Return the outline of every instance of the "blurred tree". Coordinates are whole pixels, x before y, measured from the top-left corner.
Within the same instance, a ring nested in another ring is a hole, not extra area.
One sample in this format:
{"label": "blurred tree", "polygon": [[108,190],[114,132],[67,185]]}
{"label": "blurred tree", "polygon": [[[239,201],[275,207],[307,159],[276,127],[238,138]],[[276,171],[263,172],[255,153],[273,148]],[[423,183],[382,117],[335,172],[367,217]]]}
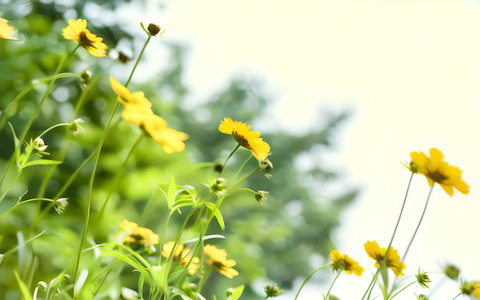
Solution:
{"label": "blurred tree", "polygon": [[[236,260],[240,276],[229,280],[213,276],[204,296],[209,300],[213,293],[221,296],[228,287],[248,283],[244,294],[246,299],[264,299],[254,291],[251,283],[260,278],[265,284],[278,281],[283,288],[289,288],[295,278],[307,275],[314,267],[310,262],[315,255],[326,257],[331,248],[330,235],[344,207],[354,199],[356,191],[348,186],[339,194],[323,193],[319,186],[339,181],[335,172],[327,171],[318,163],[313,163],[307,171],[295,167],[300,155],[311,159],[321,151],[330,147],[337,128],[348,115],[344,113],[331,116],[324,128],[316,128],[302,136],[281,132],[262,132],[262,138],[271,145],[274,178],[268,179],[259,173],[250,177],[244,185],[252,189],[270,191],[261,206],[250,192],[238,191],[221,207],[226,223],[226,230],[213,226],[210,232],[225,235],[227,239],[214,242],[228,251],[230,257]],[[162,40],[171,55],[167,65],[146,83],[136,86],[134,77],[131,90],[142,90],[153,103],[155,111],[166,118],[173,128],[187,132],[190,136],[186,152],[169,156],[162,153],[159,146],[149,139],[145,140],[127,164],[118,183],[113,180],[140,131],[117,117],[105,143],[96,177],[93,208],[94,221],[113,185],[118,188],[111,198],[100,233],[95,232],[95,242],[100,243],[112,238],[124,218],[144,221],[144,225],[161,232],[164,224],[165,205],[157,194],[152,209],[145,210],[148,200],[155,191],[154,184],[168,183],[172,173],[180,184],[196,184],[197,189],[202,189],[200,183],[193,181],[203,175],[204,182],[216,175],[211,169],[191,170],[191,162],[222,162],[235,145],[233,139],[219,132],[218,125],[225,116],[251,125],[260,119],[269,102],[261,91],[261,84],[254,80],[237,79],[205,103],[195,105],[187,101],[188,91],[182,81],[185,48]],[[23,175],[21,184],[0,206],[0,213],[12,206],[24,192],[24,200],[41,194],[52,198],[64,184],[66,180],[93,151],[102,133],[107,119],[116,102],[107,80],[113,64],[109,58],[97,59],[84,54],[80,48],[64,69],[79,72],[87,67],[94,74],[87,86],[80,84],[77,79],[61,79],[55,83],[56,88],[42,108],[26,139],[34,137],[53,124],[72,121],[74,108],[86,88],[85,99],[77,117],[83,117],[87,133],[74,138],[59,129],[44,136],[53,159],[65,160],[59,167],[42,167]],[[90,16],[89,9],[93,4],[98,10],[113,11],[125,3],[111,0],[70,2],[51,0],[26,2],[0,2],[0,11],[19,30],[22,42],[0,43],[0,110],[4,111],[20,91],[34,80],[51,75],[64,52],[75,46],[62,38],[61,31],[73,9],[79,16],[93,22],[95,34],[103,38],[112,50],[120,39],[130,41],[134,53],[133,41],[137,37],[121,29],[121,24],[111,24]],[[16,246],[22,238],[29,239],[46,229],[46,234],[34,241],[17,256],[10,255],[0,264],[0,299],[14,299],[18,285],[11,273],[19,267],[25,275],[36,264],[41,266],[31,278],[32,287],[40,280],[49,281],[70,264],[76,248],[84,219],[86,192],[92,165],[88,164],[62,196],[71,199],[65,215],[58,216],[51,210],[40,223],[32,225],[34,218],[48,205],[32,204],[31,209],[21,208],[0,221],[3,238],[0,243],[0,254]],[[46,85],[40,85],[21,100],[9,120],[19,134],[45,91]],[[11,130],[6,125],[0,132],[0,159],[2,171],[14,148]],[[222,176],[229,179],[248,156],[248,151],[239,151]],[[123,286],[135,288],[136,274],[122,273],[122,281],[112,279],[109,283],[119,288]],[[129,73],[132,64],[122,65],[117,61],[113,67]],[[257,163],[252,159],[246,168],[254,169]],[[52,179],[44,183],[47,174],[52,174]],[[137,34],[145,38],[140,28]]]}

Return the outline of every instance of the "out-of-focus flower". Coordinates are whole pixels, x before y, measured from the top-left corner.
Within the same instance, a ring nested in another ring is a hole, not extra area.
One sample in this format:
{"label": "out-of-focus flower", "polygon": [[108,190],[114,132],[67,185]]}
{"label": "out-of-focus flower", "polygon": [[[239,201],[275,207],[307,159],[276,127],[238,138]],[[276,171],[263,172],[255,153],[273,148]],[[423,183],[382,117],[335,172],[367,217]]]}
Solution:
{"label": "out-of-focus flower", "polygon": [[231,259],[227,259],[227,252],[223,249],[218,249],[216,246],[208,244],[204,246],[204,253],[209,259],[205,262],[210,265],[221,274],[229,278],[233,278],[235,276],[240,275],[235,269],[231,268],[236,265],[235,261]]}
{"label": "out-of-focus flower", "polygon": [[430,157],[428,157],[422,152],[411,152],[410,154],[412,161],[413,168],[410,168],[424,175],[427,179],[430,186],[432,187],[436,181],[451,197],[453,194],[453,187],[454,187],[463,194],[469,194],[469,186],[461,179],[462,171],[457,167],[451,166],[443,160],[443,154],[436,148],[430,148]]}
{"label": "out-of-focus flower", "polygon": [[137,249],[139,245],[140,246],[144,246],[150,252],[155,252],[155,249],[153,245],[159,244],[159,236],[150,229],[138,226],[136,223],[128,221],[129,220],[125,220],[121,222],[120,227],[130,235],[124,238],[123,242],[129,244],[133,249]]}
{"label": "out-of-focus flower", "polygon": [[267,297],[265,298],[275,297],[279,295],[284,292],[286,291],[284,290],[280,290],[278,283],[273,284],[275,285],[265,285],[264,287],[264,291]]}
{"label": "out-of-focus flower", "polygon": [[475,282],[473,293],[473,296],[478,299],[480,299],[480,282]]}
{"label": "out-of-focus flower", "polygon": [[364,270],[364,268],[359,265],[359,263],[347,255],[341,253],[337,250],[333,250],[330,252],[330,256],[332,259],[332,267],[334,271],[344,270],[349,275],[353,273],[357,275],[357,276],[361,276]]}
{"label": "out-of-focus flower", "polygon": [[226,118],[222,120],[218,128],[220,132],[232,135],[239,145],[251,151],[257,160],[261,160],[262,161],[266,159],[270,150],[270,146],[260,138],[260,133],[255,131],[250,131],[251,125],[247,125],[241,122],[234,121],[230,118]]}
{"label": "out-of-focus flower", "polygon": [[110,77],[111,86],[116,95],[118,96],[117,99],[124,107],[122,114],[123,119],[136,125],[143,130],[158,143],[162,146],[163,151],[168,154],[184,151],[185,147],[184,141],[189,138],[188,134],[167,127],[167,122],[162,118],[154,114],[151,108],[152,104],[141,91],[132,93],[124,86],[117,81],[112,77]]}
{"label": "out-of-focus flower", "polygon": [[8,25],[8,20],[4,19],[5,18],[0,18],[0,39],[11,39],[11,40],[15,39],[13,35],[14,28]]}
{"label": "out-of-focus flower", "polygon": [[460,272],[460,270],[456,267],[452,265],[447,265],[444,269],[444,271],[445,275],[449,277],[450,279],[455,280],[456,280]]}
{"label": "out-of-focus flower", "polygon": [[98,37],[92,33],[86,28],[87,24],[87,21],[82,19],[75,20],[71,18],[68,22],[68,26],[62,30],[63,35],[65,39],[74,41],[76,43],[87,50],[92,56],[99,57],[106,57],[106,50],[109,48],[102,42],[104,38]]}
{"label": "out-of-focus flower", "polygon": [[[175,242],[171,241],[169,241],[163,245],[163,249],[161,253],[162,256],[168,258],[172,255],[172,257],[178,261],[178,262],[184,266],[188,264],[192,257],[189,250],[186,248],[181,244],[177,244],[174,251],[173,249]],[[173,250],[173,255],[172,253]]]}
{"label": "out-of-focus flower", "polygon": [[[380,248],[376,241],[371,242],[367,241],[364,245],[365,250],[370,258],[374,259],[376,262],[374,267],[379,268],[385,264],[385,260],[384,259],[387,252],[387,248]],[[403,276],[403,269],[406,269],[406,265],[400,261],[400,257],[397,250],[392,247],[390,247],[388,252],[388,256],[386,261],[386,267],[388,267],[394,272],[397,277]]]}

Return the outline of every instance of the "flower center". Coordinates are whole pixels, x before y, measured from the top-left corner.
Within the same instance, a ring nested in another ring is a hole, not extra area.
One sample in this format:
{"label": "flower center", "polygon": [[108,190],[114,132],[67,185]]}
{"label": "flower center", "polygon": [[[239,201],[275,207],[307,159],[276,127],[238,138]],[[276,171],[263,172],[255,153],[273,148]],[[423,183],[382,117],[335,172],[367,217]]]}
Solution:
{"label": "flower center", "polygon": [[434,181],[440,183],[445,180],[449,178],[449,177],[444,175],[438,171],[436,171],[432,173],[429,172],[429,177]]}
{"label": "flower center", "polygon": [[87,35],[83,30],[79,35],[79,45],[83,47],[93,46],[92,45],[92,41],[87,37]]}
{"label": "flower center", "polygon": [[251,148],[249,144],[249,141],[243,136],[242,135],[238,135],[236,131],[234,131],[233,130],[232,135],[237,142],[243,147],[248,149],[252,149]]}

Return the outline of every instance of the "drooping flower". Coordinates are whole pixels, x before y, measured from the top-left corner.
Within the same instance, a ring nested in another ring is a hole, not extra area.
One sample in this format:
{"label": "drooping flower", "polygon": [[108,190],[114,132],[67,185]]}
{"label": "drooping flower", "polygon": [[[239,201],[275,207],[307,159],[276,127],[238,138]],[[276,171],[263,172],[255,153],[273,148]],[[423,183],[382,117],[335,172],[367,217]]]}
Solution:
{"label": "drooping flower", "polygon": [[[387,252],[387,248],[380,248],[376,241],[371,242],[367,241],[364,245],[365,250],[370,258],[374,259],[376,262],[374,267],[379,268],[385,263],[384,259]],[[403,269],[406,269],[406,265],[400,261],[400,257],[397,250],[392,247],[390,247],[388,252],[388,256],[386,262],[386,266],[390,268],[394,272],[397,277],[403,276]]]}
{"label": "drooping flower", "polygon": [[364,268],[359,265],[359,263],[347,255],[341,253],[337,250],[333,250],[330,252],[330,256],[332,259],[332,267],[334,271],[344,270],[348,275],[352,274],[353,273],[357,275],[357,276],[361,276],[364,270]]}
{"label": "drooping flower", "polygon": [[8,20],[4,19],[5,18],[0,18],[0,38],[3,39],[15,39],[13,35],[14,28],[8,25]]}
{"label": "drooping flower", "polygon": [[469,194],[469,186],[461,179],[462,171],[458,167],[450,166],[447,162],[443,161],[443,154],[436,148],[430,148],[430,157],[428,157],[422,152],[411,152],[410,154],[412,161],[413,169],[422,174],[426,177],[430,186],[432,187],[436,181],[451,197],[453,194],[453,187],[454,187],[463,194]]}
{"label": "drooping flower", "polygon": [[229,278],[232,278],[240,274],[234,269],[232,267],[236,265],[235,261],[231,259],[227,259],[227,252],[223,249],[218,249],[216,246],[208,244],[204,246],[204,253],[209,259],[205,262],[209,265],[213,266],[215,270],[216,270],[221,274]]}
{"label": "drooping flower", "polygon": [[251,125],[247,125],[241,122],[234,121],[230,118],[226,118],[222,120],[218,128],[220,132],[232,135],[239,145],[251,151],[256,158],[258,160],[262,161],[266,159],[270,150],[270,146],[260,138],[260,133],[255,131],[250,131]]}
{"label": "drooping flower", "polygon": [[112,77],[110,77],[111,86],[116,95],[118,96],[117,99],[124,107],[122,114],[123,119],[136,125],[145,131],[153,139],[162,146],[163,151],[168,154],[184,151],[185,147],[184,141],[189,138],[188,134],[167,127],[167,122],[162,118],[154,114],[152,108],[152,104],[141,91],[132,93],[124,86],[117,81]]}
{"label": "drooping flower", "polygon": [[98,37],[90,32],[87,28],[87,21],[82,19],[75,20],[71,18],[68,22],[68,26],[61,31],[65,39],[74,41],[76,43],[87,50],[92,56],[99,57],[106,57],[106,50],[109,48],[102,42],[104,38]]}
{"label": "drooping flower", "polygon": [[[181,244],[177,244],[177,245],[174,250],[173,248],[176,242],[170,241],[163,245],[163,249],[161,253],[162,256],[168,258],[172,255],[172,257],[178,261],[178,262],[184,266],[188,264],[192,257],[189,250],[186,248]],[[173,255],[172,253],[173,250]]]}
{"label": "drooping flower", "polygon": [[460,287],[461,294],[468,295],[473,295],[476,299],[480,299],[480,282],[473,282],[463,281],[462,279]]}

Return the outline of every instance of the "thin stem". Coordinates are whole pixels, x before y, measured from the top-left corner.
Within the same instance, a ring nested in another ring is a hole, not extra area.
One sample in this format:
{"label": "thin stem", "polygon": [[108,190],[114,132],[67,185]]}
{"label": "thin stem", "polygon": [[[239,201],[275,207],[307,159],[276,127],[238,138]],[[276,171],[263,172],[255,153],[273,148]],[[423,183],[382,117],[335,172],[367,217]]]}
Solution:
{"label": "thin stem", "polygon": [[413,282],[407,285],[400,290],[390,298],[389,298],[390,300],[394,298],[396,296],[401,292],[410,286],[418,282],[416,281]]}
{"label": "thin stem", "polygon": [[[103,144],[108,133],[109,129],[114,117],[119,109],[119,102],[117,102],[115,106],[114,110],[107,124],[103,135],[97,148],[95,153],[96,157],[90,180],[89,185],[89,190],[84,227],[78,251],[74,274],[74,282],[76,282],[79,268],[83,245],[86,239],[87,234],[90,221],[91,213],[91,206],[93,190],[93,185],[101,151]],[[126,83],[125,88],[128,85],[145,50],[152,36],[149,36],[144,45]],[[74,291],[74,298],[75,300],[76,291]]]}
{"label": "thin stem", "polygon": [[223,165],[222,170],[222,172],[225,167],[227,163],[231,157],[237,150],[240,146],[240,144],[237,144],[235,148],[233,150],[229,155]]}
{"label": "thin stem", "polygon": [[295,300],[297,299],[301,291],[306,283],[317,271],[321,270],[330,265],[331,264],[328,264],[323,266],[319,268],[318,268],[311,273],[304,281],[300,287],[295,297]]}
{"label": "thin stem", "polygon": [[331,290],[333,287],[336,281],[342,272],[341,270],[340,270],[333,281],[325,297],[328,300],[328,298],[330,294]]}
{"label": "thin stem", "polygon": [[389,250],[392,244],[396,233],[402,216],[406,202],[409,191],[413,177],[414,173],[412,172],[409,180],[406,192],[404,198],[403,202],[398,219],[393,233],[391,239],[387,248],[387,253],[386,251],[385,257],[387,257],[388,253]]}
{"label": "thin stem", "polygon": [[412,237],[408,245],[404,255],[403,258],[404,262],[414,239],[416,235],[424,217],[433,189],[433,185],[430,190],[426,201],[425,206],[418,224]]}
{"label": "thin stem", "polygon": [[[380,271],[378,268],[372,279],[366,291],[361,299],[363,300],[368,294],[368,296],[367,300],[370,296],[371,292],[371,290],[373,290],[374,285],[378,277],[378,275]],[[369,292],[370,290],[370,294]]]}
{"label": "thin stem", "polygon": [[464,293],[462,292],[461,292],[455,296],[452,300],[456,299],[457,298]]}
{"label": "thin stem", "polygon": [[55,200],[47,198],[31,198],[33,199],[24,200],[26,201],[21,201],[17,202],[14,206],[9,209],[4,213],[1,215],[0,216],[0,220],[7,214],[19,206],[26,203],[37,201],[44,201],[51,202],[55,203]]}

